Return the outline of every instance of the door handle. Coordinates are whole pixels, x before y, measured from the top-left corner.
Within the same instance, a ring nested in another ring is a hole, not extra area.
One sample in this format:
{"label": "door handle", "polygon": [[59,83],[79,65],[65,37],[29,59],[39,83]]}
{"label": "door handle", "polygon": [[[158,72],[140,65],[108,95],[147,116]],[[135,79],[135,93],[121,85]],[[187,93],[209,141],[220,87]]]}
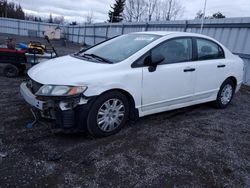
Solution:
{"label": "door handle", "polygon": [[186,72],[191,72],[195,71],[195,68],[187,68],[182,71]]}
{"label": "door handle", "polygon": [[216,68],[223,68],[227,65],[221,64],[216,66],[218,67]]}

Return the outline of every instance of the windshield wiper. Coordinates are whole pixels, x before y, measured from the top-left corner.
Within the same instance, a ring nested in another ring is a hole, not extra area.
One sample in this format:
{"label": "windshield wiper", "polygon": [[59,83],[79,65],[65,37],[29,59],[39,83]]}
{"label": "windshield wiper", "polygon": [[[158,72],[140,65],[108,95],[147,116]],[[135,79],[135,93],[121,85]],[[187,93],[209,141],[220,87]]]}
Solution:
{"label": "windshield wiper", "polygon": [[86,57],[90,57],[101,60],[101,61],[111,64],[113,64],[113,62],[107,59],[94,54],[88,54],[84,53],[83,56],[84,57],[85,56]]}

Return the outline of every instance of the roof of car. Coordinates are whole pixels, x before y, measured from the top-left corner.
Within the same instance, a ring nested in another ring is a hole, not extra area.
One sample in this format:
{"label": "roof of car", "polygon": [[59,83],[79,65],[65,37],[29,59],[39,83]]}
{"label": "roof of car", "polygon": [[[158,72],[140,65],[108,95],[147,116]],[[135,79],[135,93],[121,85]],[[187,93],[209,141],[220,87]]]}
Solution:
{"label": "roof of car", "polygon": [[180,32],[176,32],[162,31],[147,31],[143,32],[137,32],[135,33],[142,34],[152,34],[164,36],[166,35],[178,33],[182,33]]}
{"label": "roof of car", "polygon": [[185,32],[173,31],[146,31],[144,32],[136,32],[134,33],[145,34],[152,34],[157,35],[164,36],[172,34],[177,34],[181,36],[195,36],[204,37],[208,37],[200,34],[194,33]]}

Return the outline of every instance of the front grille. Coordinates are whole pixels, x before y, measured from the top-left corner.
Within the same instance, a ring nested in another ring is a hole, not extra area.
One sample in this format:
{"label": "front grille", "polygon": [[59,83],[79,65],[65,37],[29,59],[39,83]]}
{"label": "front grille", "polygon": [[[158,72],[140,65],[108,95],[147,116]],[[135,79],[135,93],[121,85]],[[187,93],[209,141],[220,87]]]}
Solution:
{"label": "front grille", "polygon": [[30,79],[28,83],[28,86],[34,95],[43,85],[44,84],[41,84],[31,79]]}
{"label": "front grille", "polygon": [[39,83],[34,81],[33,79],[32,82],[32,90],[35,94],[43,85]]}

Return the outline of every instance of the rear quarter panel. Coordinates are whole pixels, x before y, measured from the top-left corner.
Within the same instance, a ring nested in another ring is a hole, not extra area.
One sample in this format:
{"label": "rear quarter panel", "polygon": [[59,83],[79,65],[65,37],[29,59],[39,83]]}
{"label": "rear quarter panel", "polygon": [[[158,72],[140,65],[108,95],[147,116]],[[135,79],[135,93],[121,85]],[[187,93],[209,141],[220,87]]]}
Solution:
{"label": "rear quarter panel", "polygon": [[244,62],[239,56],[232,54],[228,49],[226,55],[228,70],[227,68],[227,73],[226,77],[231,77],[231,76],[235,77],[237,81],[237,85],[236,92],[240,89],[241,84],[243,83],[244,71]]}

